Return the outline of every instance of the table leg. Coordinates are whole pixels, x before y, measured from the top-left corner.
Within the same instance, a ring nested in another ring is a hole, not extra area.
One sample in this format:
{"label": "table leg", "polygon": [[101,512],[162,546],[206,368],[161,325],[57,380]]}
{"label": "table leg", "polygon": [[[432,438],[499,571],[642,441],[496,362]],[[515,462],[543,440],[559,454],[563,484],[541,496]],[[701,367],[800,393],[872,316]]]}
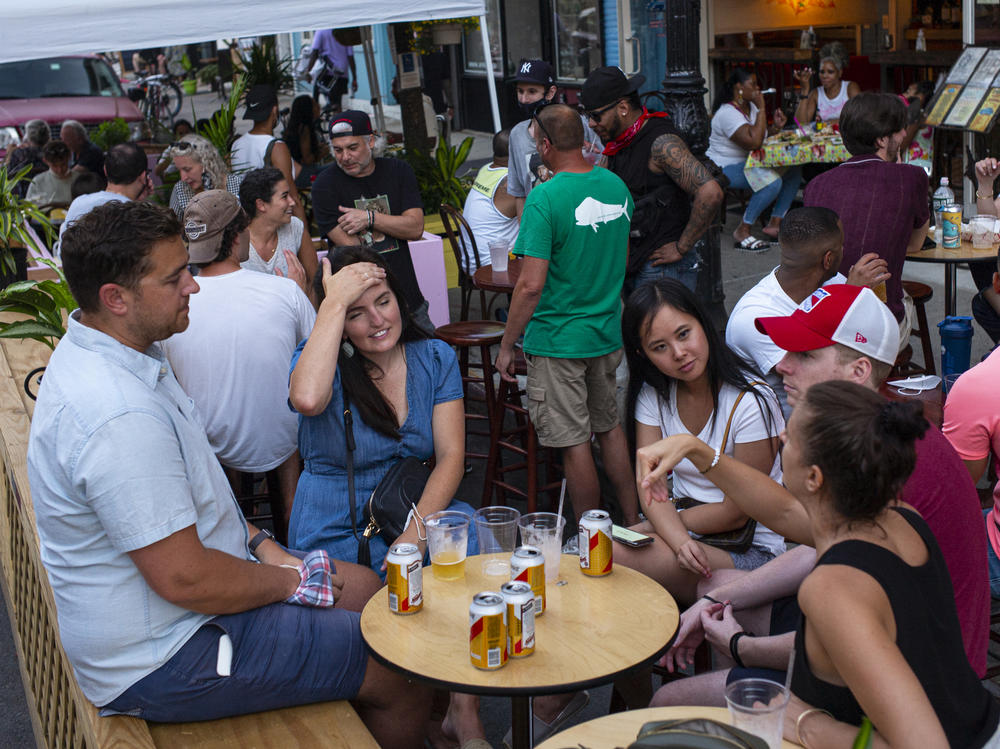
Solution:
{"label": "table leg", "polygon": [[952,263],[945,263],[945,316],[956,316],[956,291],[957,283],[956,264]]}
{"label": "table leg", "polygon": [[528,696],[516,696],[511,698],[512,736],[512,749],[532,749],[534,743],[532,713],[532,698]]}

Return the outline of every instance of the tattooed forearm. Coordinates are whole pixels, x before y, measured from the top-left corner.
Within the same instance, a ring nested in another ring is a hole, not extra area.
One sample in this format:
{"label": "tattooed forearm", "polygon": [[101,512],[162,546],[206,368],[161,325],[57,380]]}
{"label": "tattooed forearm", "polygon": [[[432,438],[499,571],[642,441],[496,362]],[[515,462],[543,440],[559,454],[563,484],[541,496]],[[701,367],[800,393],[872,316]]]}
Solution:
{"label": "tattooed forearm", "polygon": [[715,180],[710,180],[698,190],[693,200],[689,219],[681,236],[677,241],[679,251],[683,253],[689,251],[708,229],[714,216],[718,213],[720,203],[723,197],[722,189]]}
{"label": "tattooed forearm", "polygon": [[650,165],[655,171],[666,174],[679,186],[693,197],[701,186],[712,179],[712,174],[691,153],[681,138],[675,135],[660,135],[654,142],[651,150]]}

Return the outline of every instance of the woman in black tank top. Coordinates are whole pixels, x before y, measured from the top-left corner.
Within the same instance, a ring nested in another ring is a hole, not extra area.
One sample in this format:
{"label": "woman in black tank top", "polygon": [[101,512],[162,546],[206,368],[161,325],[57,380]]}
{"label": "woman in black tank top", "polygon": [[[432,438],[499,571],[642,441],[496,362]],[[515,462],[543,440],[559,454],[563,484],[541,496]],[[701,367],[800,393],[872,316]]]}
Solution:
{"label": "woman in black tank top", "polygon": [[[787,536],[812,543],[817,549],[817,564],[799,588],[798,599],[803,616],[796,636],[792,696],[785,715],[785,738],[811,749],[851,746],[864,715],[875,725],[874,747],[1000,747],[997,729],[1000,708],[981,685],[965,656],[949,573],[934,537],[918,513],[895,498],[916,464],[914,442],[927,428],[919,403],[891,403],[870,390],[848,382],[832,381],[813,385],[795,409],[783,435],[782,466],[785,486],[799,501],[795,503],[778,487],[768,488],[762,478],[688,435],[676,435],[637,451],[640,496],[647,504],[669,498],[661,477],[685,456],[717,485],[745,499],[753,497],[754,516]],[[770,517],[764,498],[769,497],[787,518]]]}

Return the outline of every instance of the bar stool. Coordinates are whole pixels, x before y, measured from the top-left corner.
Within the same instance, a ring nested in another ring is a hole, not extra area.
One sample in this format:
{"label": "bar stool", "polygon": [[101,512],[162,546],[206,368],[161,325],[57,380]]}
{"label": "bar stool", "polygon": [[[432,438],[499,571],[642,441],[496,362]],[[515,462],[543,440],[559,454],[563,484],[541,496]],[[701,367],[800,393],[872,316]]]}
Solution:
{"label": "bar stool", "polygon": [[927,320],[926,305],[933,296],[933,290],[928,284],[903,279],[902,283],[903,289],[913,298],[918,326],[911,329],[911,337],[917,337],[920,341],[923,357],[923,367],[918,367],[911,362],[907,373],[936,375],[935,358],[931,341],[931,332]]}
{"label": "bar stool", "polygon": [[[223,466],[236,500],[246,520],[259,527],[270,523],[276,538],[281,544],[287,544],[287,526],[285,520],[285,509],[278,472],[274,469],[263,474],[257,474],[244,472]],[[267,510],[262,506],[266,504]]]}
{"label": "bar stool", "polygon": [[[554,501],[561,486],[561,479],[556,479],[557,469],[561,474],[561,467],[557,467],[556,450],[541,447],[526,407],[522,405],[521,397],[522,393],[517,384],[501,379],[491,428],[490,445],[481,507],[494,504],[494,489],[500,504],[507,505],[506,493],[510,492],[527,500],[527,513],[536,512],[538,493],[543,492],[549,493],[549,508],[554,507]],[[511,483],[506,474],[516,471],[525,471],[526,484],[524,489]],[[519,349],[515,361],[515,374],[526,375],[526,363]],[[546,451],[542,461],[546,470],[546,484],[539,485],[539,450]],[[502,453],[506,450],[522,458],[504,466]],[[505,423],[508,412],[513,416],[513,425],[508,428]]]}
{"label": "bar stool", "polygon": [[[440,326],[435,331],[435,336],[458,349],[459,365],[462,379],[467,421],[487,421],[487,428],[485,432],[467,429],[467,435],[472,434],[483,436],[490,436],[495,404],[494,375],[495,371],[492,363],[491,346],[499,344],[504,332],[504,324],[492,321],[470,321],[466,320]],[[470,375],[470,349],[474,347],[478,347],[480,356],[479,364],[472,363],[472,367],[479,367],[482,376]],[[485,415],[471,412],[469,406],[472,401],[485,403]],[[472,394],[469,386],[474,383],[481,384],[483,388],[483,397]],[[466,457],[473,458],[486,459],[488,455],[466,451]]]}

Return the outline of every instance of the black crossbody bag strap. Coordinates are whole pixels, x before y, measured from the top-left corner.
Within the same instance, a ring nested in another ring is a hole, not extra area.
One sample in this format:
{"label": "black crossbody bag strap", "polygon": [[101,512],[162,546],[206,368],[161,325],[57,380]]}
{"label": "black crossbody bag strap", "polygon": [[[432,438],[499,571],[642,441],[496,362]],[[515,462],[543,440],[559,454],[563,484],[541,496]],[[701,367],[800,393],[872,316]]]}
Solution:
{"label": "black crossbody bag strap", "polygon": [[345,391],[344,396],[344,409],[343,413],[345,430],[345,439],[347,451],[347,474],[350,520],[353,534],[357,540],[358,536],[356,519],[355,496],[354,467],[354,451],[356,447],[353,430],[353,417]]}

